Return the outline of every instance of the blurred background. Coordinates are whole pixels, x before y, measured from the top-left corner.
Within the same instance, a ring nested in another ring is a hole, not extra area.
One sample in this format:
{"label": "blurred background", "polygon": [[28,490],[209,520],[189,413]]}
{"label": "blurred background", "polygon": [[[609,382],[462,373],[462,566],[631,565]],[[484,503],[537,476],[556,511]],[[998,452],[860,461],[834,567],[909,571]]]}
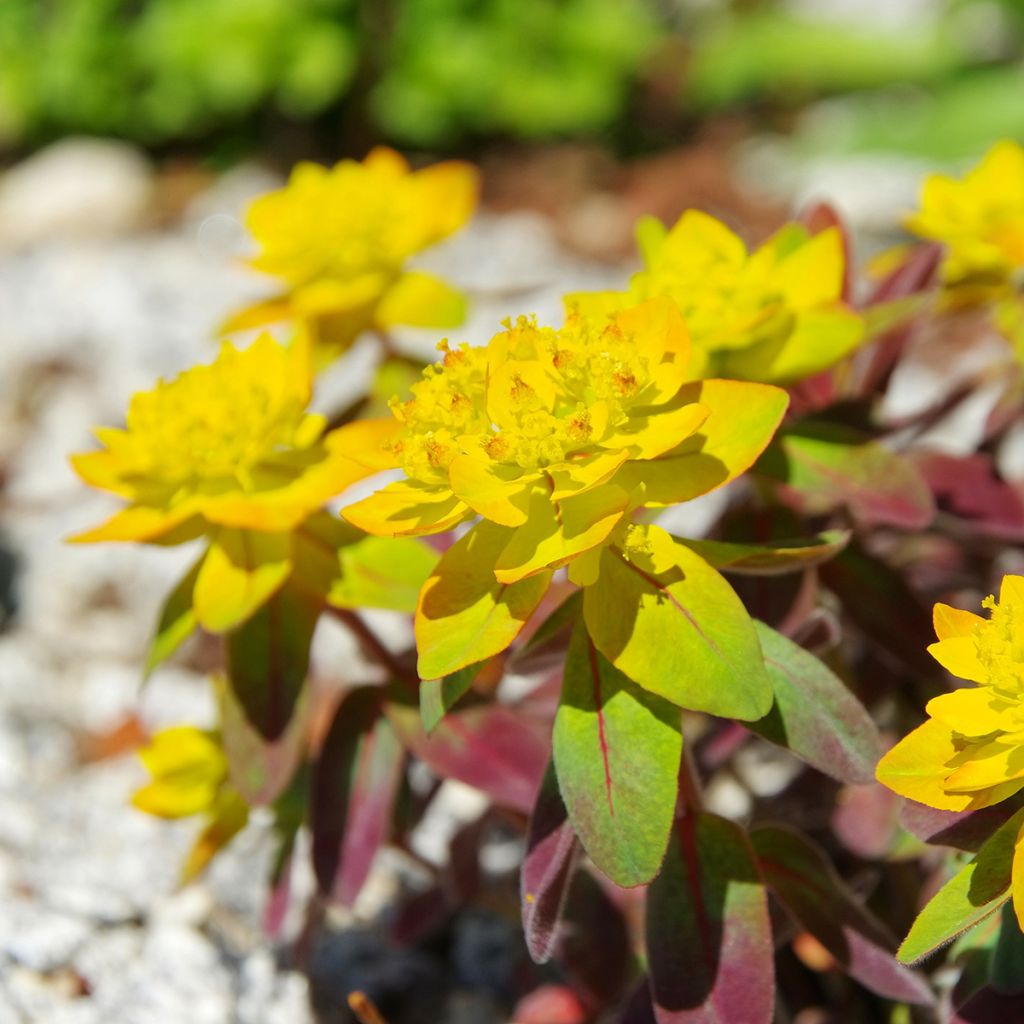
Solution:
{"label": "blurred background", "polygon": [[[344,997],[353,986],[384,994],[394,1024],[419,1020],[416,1006],[444,1004],[444,1022],[502,1024],[526,962],[516,919],[486,907],[464,916],[431,948],[393,949],[376,926],[400,889],[416,888],[415,869],[396,855],[384,857],[360,906],[328,919],[300,969],[261,930],[270,844],[259,816],[201,883],[179,892],[175,877],[196,825],[150,820],[127,805],[144,775],[131,752],[151,729],[182,722],[209,724],[213,714],[202,650],[190,650],[140,689],[140,667],[158,604],[190,558],[190,551],[125,547],[68,548],[62,539],[112,509],[71,475],[66,455],[89,446],[91,425],[119,422],[130,393],[213,355],[212,332],[227,312],[267,291],[238,261],[248,248],[241,217],[250,198],[280,184],[294,161],[362,157],[373,144],[389,142],[420,163],[453,155],[477,161],[484,172],[484,205],[470,226],[423,261],[473,297],[471,319],[456,337],[484,341],[504,315],[531,310],[555,320],[562,291],[620,283],[632,265],[632,223],[645,212],[673,220],[688,205],[708,209],[757,242],[805,201],[829,198],[852,223],[860,257],[895,238],[925,171],[965,167],[995,138],[1024,136],[1024,0],[0,0],[0,1022],[190,1024],[347,1022]],[[427,863],[482,806],[475,794],[449,783],[416,853]],[[330,633],[317,636],[313,671],[359,679],[359,653]],[[328,405],[370,373],[373,351],[358,346],[325,384]],[[514,878],[517,850],[497,841],[489,870],[497,886]],[[752,764],[749,785],[785,784],[785,765]],[[399,343],[426,353],[437,339],[409,330]],[[300,923],[286,921],[281,936],[293,940]]]}

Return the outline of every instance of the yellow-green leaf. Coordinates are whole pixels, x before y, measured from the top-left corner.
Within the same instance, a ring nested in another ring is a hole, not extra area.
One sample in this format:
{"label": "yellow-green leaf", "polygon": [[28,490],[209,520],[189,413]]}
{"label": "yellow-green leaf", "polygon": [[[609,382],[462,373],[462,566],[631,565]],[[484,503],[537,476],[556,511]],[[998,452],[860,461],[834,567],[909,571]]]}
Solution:
{"label": "yellow-green leaf", "polygon": [[415,628],[421,679],[438,679],[505,650],[518,634],[546,592],[552,575],[548,570],[511,584],[500,583],[495,577],[493,568],[509,540],[510,529],[484,521],[479,523],[445,553],[424,585],[416,613]]}
{"label": "yellow-green leaf", "polygon": [[639,685],[682,707],[745,720],[761,719],[772,706],[773,692],[753,623],[737,595],[719,573],[688,547],[675,543],[675,565],[663,572],[652,572],[614,547],[602,552],[599,582],[584,590],[584,618],[597,648],[616,666]]}

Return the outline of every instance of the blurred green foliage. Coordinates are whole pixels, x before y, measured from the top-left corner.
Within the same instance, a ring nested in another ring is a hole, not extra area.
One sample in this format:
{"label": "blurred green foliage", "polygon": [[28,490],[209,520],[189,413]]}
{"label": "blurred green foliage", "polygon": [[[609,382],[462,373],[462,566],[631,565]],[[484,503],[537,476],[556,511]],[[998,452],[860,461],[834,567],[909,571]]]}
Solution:
{"label": "blurred green foliage", "polygon": [[532,136],[597,131],[621,116],[637,66],[657,37],[651,0],[48,0],[0,0],[0,141],[15,142],[71,131],[114,134],[150,143],[205,135],[268,109],[297,120],[313,118],[357,88],[379,129],[401,142],[433,144],[476,133]]}
{"label": "blurred green foliage", "polygon": [[[417,0],[0,0],[0,144],[28,145],[68,132],[110,134],[156,145],[188,139],[216,141],[232,134],[259,143],[278,121],[321,123],[335,138],[341,125],[407,145],[450,148],[469,138],[608,135],[620,139],[636,125],[634,95],[645,88],[644,111],[659,101],[653,131],[678,131],[686,116],[708,116],[725,109],[792,110],[827,95],[855,93],[843,115],[843,147],[908,150],[938,157],[976,150],[997,134],[1022,134],[1020,90],[1024,0],[921,0],[895,18],[866,16],[849,0]],[[919,91],[887,98],[893,85]]]}

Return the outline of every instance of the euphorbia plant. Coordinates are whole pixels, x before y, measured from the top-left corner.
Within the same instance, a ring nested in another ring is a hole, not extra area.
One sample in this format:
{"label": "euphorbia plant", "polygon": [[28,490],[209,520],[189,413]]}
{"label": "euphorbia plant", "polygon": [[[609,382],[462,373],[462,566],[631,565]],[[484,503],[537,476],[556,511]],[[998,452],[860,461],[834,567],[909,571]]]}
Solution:
{"label": "euphorbia plant", "polygon": [[[920,593],[966,571],[935,513],[930,456],[914,447],[926,413],[897,436],[879,410],[914,332],[942,332],[951,316],[968,307],[1002,319],[1017,301],[1017,190],[1024,171],[985,209],[987,190],[971,183],[929,190],[914,226],[949,243],[943,257],[933,246],[886,254],[886,275],[863,302],[855,301],[846,237],[836,216],[822,207],[784,227],[753,252],[723,224],[694,210],[670,230],[646,221],[638,231],[646,267],[622,291],[568,296],[563,326],[543,326],[530,316],[508,321],[485,345],[441,343],[442,358],[392,401],[390,418],[356,419],[346,412],[345,427],[308,413],[313,369],[340,352],[362,331],[382,332],[392,323],[454,323],[458,310],[449,290],[405,269],[406,257],[455,228],[468,214],[476,178],[463,164],[412,172],[392,153],[377,151],[363,164],[299,169],[284,191],[256,202],[250,223],[262,249],[256,264],[284,278],[289,291],[232,326],[279,318],[297,330],[287,344],[265,336],[134,398],[124,430],[99,433],[103,450],[75,458],[88,481],[127,500],[128,507],[79,539],[156,542],[206,538],[204,555],[165,603],[149,667],[168,657],[196,627],[223,636],[218,730],[159,733],[145,756],[155,780],[136,798],[141,807],[165,815],[203,814],[208,821],[188,873],[245,822],[245,805],[270,804],[282,844],[273,882],[281,893],[297,829],[308,826],[321,898],[351,903],[358,897],[376,852],[387,841],[403,844],[428,799],[416,801],[405,790],[409,758],[484,791],[507,818],[526,830],[521,916],[531,956],[561,961],[592,1017],[625,999],[630,949],[648,975],[624,1008],[625,1021],[769,1024],[775,1008],[775,951],[794,926],[769,917],[770,892],[795,922],[794,954],[838,967],[881,998],[928,1007],[935,999],[922,977],[895,959],[892,908],[862,906],[856,860],[906,855],[893,832],[869,849],[857,801],[886,799],[871,783],[883,744],[856,694],[916,694],[937,684],[918,638],[923,630]],[[938,697],[927,706],[932,719],[883,758],[879,777],[912,799],[951,811],[1008,813],[963,827],[977,839],[1016,812],[1015,609],[1021,599],[1010,576],[990,621],[940,605],[936,654],[941,663],[982,686]],[[789,750],[814,770],[799,777],[800,813],[757,800],[751,822],[709,809],[718,805],[704,788],[753,733]],[[341,694],[307,680],[313,629],[323,614],[348,628],[378,669],[378,677],[350,678]],[[1008,900],[1016,832],[997,831],[968,874],[949,884],[967,901],[981,874],[1007,885],[969,908],[940,894],[948,938]],[[726,486],[725,511],[705,538],[674,536],[666,510]],[[440,873],[432,896],[432,922],[474,897],[473,876]],[[414,649],[376,635],[361,611],[384,607],[410,616]],[[623,922],[627,907],[646,904],[646,940],[633,944]],[[477,822],[453,838],[453,858],[477,853],[483,833]],[[1017,150],[1002,146],[980,176],[1014,172]],[[783,972],[779,1001],[800,1001]],[[932,837],[959,824],[918,823]],[[618,967],[600,972],[598,943]],[[837,784],[843,805],[827,820]]]}

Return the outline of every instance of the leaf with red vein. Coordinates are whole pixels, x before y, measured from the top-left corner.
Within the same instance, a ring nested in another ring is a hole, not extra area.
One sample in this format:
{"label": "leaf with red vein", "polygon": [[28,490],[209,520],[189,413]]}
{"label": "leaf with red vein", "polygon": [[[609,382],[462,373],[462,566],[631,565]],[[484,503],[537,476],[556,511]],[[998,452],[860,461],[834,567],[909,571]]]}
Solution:
{"label": "leaf with red vein", "polygon": [[787,909],[832,955],[844,971],[877,994],[898,1001],[928,1006],[935,1001],[924,979],[895,960],[896,940],[882,923],[863,907],[862,902],[846,887],[821,849],[804,836],[784,828],[767,827],[753,831],[751,839],[767,884]]}
{"label": "leaf with red vein", "polygon": [[773,948],[766,893],[747,835],[739,826],[713,814],[699,813],[677,819],[662,872],[650,887],[648,898],[646,940],[656,1021],[661,1024],[771,1024],[774,1004],[774,975]]}
{"label": "leaf with red vein", "polygon": [[674,543],[674,566],[654,575],[631,561],[617,548],[602,552],[599,585],[584,587],[584,620],[596,647],[613,665],[642,687],[682,707],[750,721],[763,717],[771,708],[772,692],[754,626],[740,599],[724,578],[697,554],[679,542]]}
{"label": "leaf with red vein", "polygon": [[680,709],[654,694],[641,689],[599,653],[581,623],[575,628],[566,658],[562,694],[553,732],[553,756],[562,795],[575,831],[594,864],[617,884],[629,888],[652,880],[664,856],[676,803],[678,773],[682,744]]}
{"label": "leaf with red vein", "polygon": [[389,835],[394,802],[405,758],[404,749],[382,711],[382,693],[378,687],[362,687],[349,692],[342,701],[322,745],[313,770],[311,807],[312,857],[319,888],[347,906],[354,902],[368,876],[374,857]]}
{"label": "leaf with red vein", "polygon": [[557,931],[573,871],[577,841],[559,790],[553,764],[549,764],[532,813],[528,829],[525,854],[521,871],[521,908],[524,933],[531,958],[538,964],[547,962],[553,953]]}
{"label": "leaf with red vein", "polygon": [[404,744],[440,776],[455,779],[486,792],[497,804],[527,813],[532,809],[549,754],[549,738],[545,723],[500,704],[483,705],[448,714],[428,739],[424,733],[418,708],[407,704],[393,702],[386,705],[386,713]]}

